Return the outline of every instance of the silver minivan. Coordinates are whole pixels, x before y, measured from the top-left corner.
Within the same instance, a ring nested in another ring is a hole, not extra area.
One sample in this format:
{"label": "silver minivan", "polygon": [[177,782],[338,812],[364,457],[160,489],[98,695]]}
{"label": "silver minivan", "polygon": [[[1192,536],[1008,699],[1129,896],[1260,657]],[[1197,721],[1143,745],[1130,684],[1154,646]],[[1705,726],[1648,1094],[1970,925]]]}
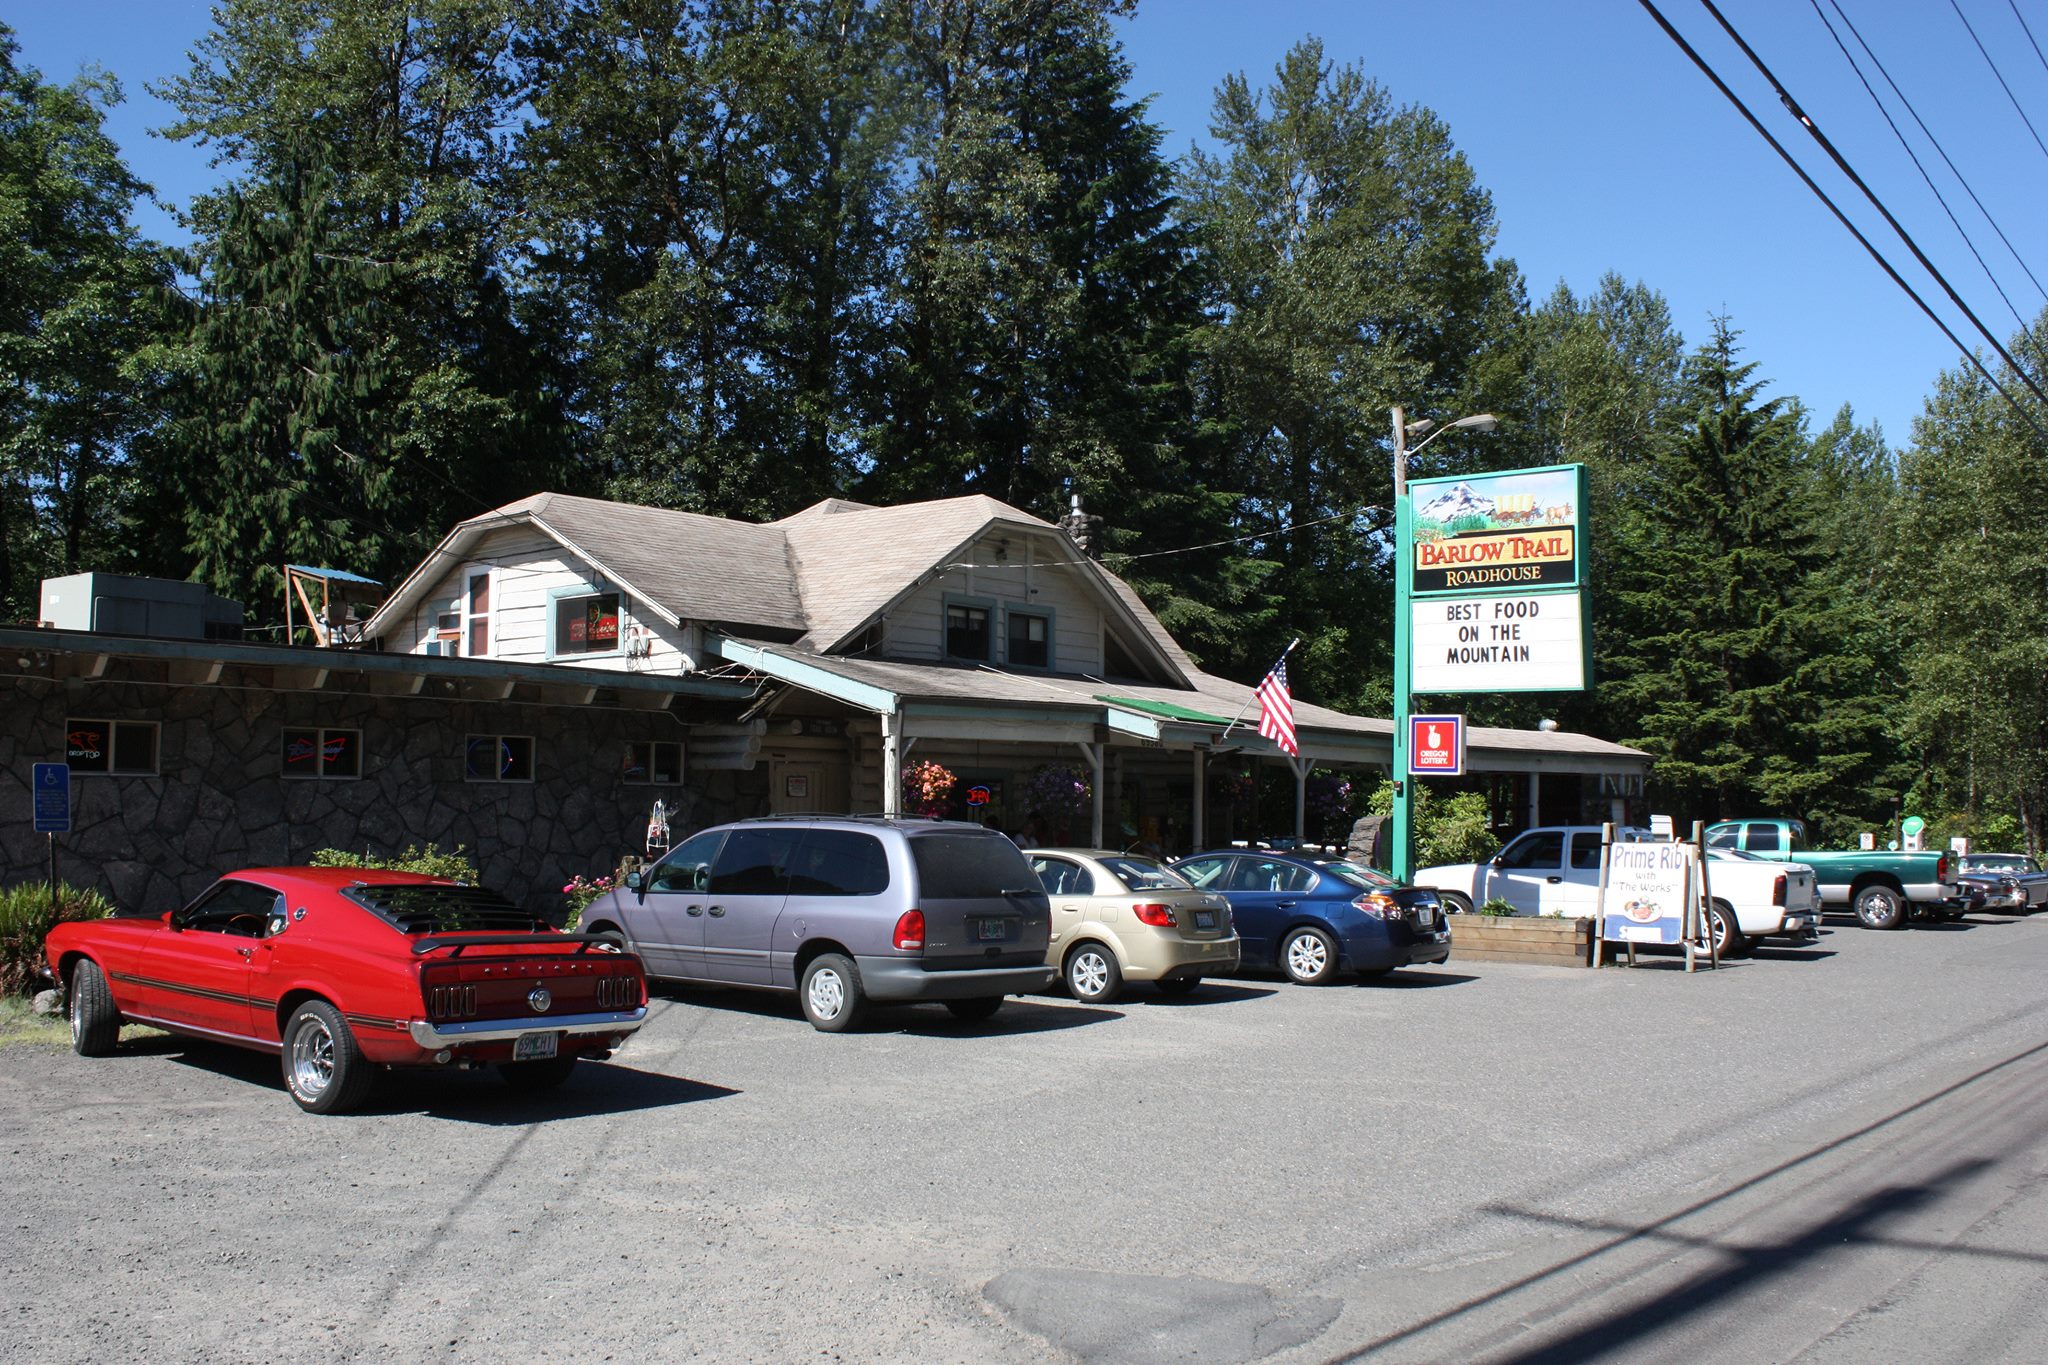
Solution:
{"label": "silver minivan", "polygon": [[986,1020],[1008,995],[1045,989],[1055,974],[1045,963],[1050,927],[1050,902],[1024,856],[1006,836],[978,825],[888,816],[765,817],[715,826],[683,840],[655,865],[628,876],[625,886],[592,903],[583,915],[583,932],[612,936],[643,959],[648,977],[796,992],[807,1019],[820,1031],[842,1032],[856,1025],[868,1002],[943,1001],[961,1020]]}

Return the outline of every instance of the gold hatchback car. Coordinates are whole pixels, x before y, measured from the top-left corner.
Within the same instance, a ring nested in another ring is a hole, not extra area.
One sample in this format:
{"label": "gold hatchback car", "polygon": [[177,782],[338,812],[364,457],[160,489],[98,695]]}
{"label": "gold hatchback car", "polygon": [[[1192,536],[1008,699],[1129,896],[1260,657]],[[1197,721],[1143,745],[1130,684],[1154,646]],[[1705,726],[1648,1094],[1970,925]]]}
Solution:
{"label": "gold hatchback car", "polygon": [[1088,1003],[1106,1003],[1117,998],[1125,980],[1153,982],[1164,995],[1181,995],[1193,990],[1204,976],[1235,973],[1240,963],[1241,948],[1226,899],[1195,888],[1178,873],[1148,857],[1097,850],[1035,849],[1025,853],[1052,903],[1052,924],[1047,964],[1060,970],[1074,999]]}

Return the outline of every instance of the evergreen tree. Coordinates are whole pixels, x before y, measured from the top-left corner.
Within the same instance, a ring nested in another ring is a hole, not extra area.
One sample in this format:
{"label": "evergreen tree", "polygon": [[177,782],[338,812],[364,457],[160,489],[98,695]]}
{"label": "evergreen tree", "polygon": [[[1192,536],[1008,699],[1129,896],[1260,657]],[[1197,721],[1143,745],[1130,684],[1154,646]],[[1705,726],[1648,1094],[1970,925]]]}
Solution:
{"label": "evergreen tree", "polygon": [[64,86],[47,85],[33,68],[20,67],[13,31],[0,23],[0,312],[0,619],[36,616],[39,578],[126,564],[125,526],[136,498],[134,447],[157,420],[152,345],[160,318],[154,303],[169,274],[162,252],[141,240],[126,216],[146,187],[129,172],[103,128],[104,111],[122,98],[117,82],[95,72]]}
{"label": "evergreen tree", "polygon": [[[1383,590],[1390,566],[1384,533],[1390,521],[1389,407],[1402,403],[1413,417],[1432,415],[1465,392],[1472,368],[1520,297],[1512,263],[1487,261],[1494,234],[1492,204],[1438,118],[1423,108],[1399,108],[1355,67],[1335,67],[1312,38],[1287,53],[1270,88],[1255,91],[1242,75],[1227,78],[1217,94],[1212,130],[1224,155],[1192,154],[1184,178],[1187,217],[1209,262],[1211,326],[1204,338],[1199,373],[1202,413],[1228,447],[1228,463],[1209,484],[1238,496],[1241,533],[1263,534],[1259,555],[1279,566],[1267,590],[1285,606],[1268,634],[1246,642],[1250,657],[1271,659],[1293,633],[1304,636],[1303,690],[1343,704],[1385,705],[1385,690],[1369,681],[1384,668],[1391,632]],[[1458,437],[1432,446],[1431,462],[1456,458]]]}
{"label": "evergreen tree", "polygon": [[[1902,639],[1905,685],[1899,704],[1901,742],[1921,768],[1913,798],[1925,811],[1958,810],[1971,830],[2002,810],[2018,814],[2029,852],[2041,852],[2048,837],[2048,641],[2040,626],[2048,611],[2048,558],[2032,525],[2031,510],[2048,504],[2048,446],[1972,368],[1944,371],[1914,428],[1914,446],[1901,458],[1897,524],[1888,585]],[[2013,347],[2024,362],[2039,367],[2044,357],[2022,337]]]}

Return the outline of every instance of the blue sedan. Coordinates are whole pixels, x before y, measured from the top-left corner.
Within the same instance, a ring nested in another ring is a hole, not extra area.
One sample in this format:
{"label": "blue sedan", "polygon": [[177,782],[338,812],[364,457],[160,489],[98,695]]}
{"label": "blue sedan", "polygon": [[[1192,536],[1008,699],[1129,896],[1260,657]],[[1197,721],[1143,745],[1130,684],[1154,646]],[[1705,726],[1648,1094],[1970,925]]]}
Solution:
{"label": "blue sedan", "polygon": [[1221,894],[1230,904],[1246,968],[1276,967],[1301,984],[1325,984],[1344,971],[1375,977],[1399,967],[1448,961],[1451,935],[1435,891],[1401,885],[1372,869],[1355,864],[1262,850],[1225,849],[1197,854],[1171,865],[1198,888]]}

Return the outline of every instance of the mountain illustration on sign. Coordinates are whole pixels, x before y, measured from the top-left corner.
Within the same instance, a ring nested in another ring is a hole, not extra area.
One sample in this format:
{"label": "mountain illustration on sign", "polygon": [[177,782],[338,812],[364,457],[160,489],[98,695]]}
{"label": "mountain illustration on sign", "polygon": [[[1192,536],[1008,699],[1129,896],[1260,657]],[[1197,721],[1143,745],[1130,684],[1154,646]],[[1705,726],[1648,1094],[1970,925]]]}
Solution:
{"label": "mountain illustration on sign", "polygon": [[1496,505],[1493,500],[1474,491],[1468,484],[1461,482],[1417,509],[1417,517],[1447,524],[1461,517],[1492,517]]}

